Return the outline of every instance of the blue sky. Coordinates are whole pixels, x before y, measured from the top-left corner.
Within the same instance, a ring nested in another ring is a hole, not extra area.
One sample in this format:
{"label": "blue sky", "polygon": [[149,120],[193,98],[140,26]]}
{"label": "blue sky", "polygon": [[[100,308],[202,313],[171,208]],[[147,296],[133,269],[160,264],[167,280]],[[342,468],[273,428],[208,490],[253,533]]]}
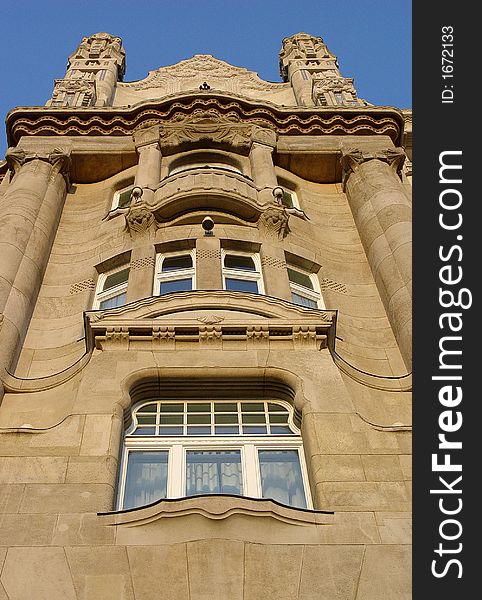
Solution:
{"label": "blue sky", "polygon": [[[265,80],[279,82],[278,55],[283,38],[302,31],[323,37],[330,50],[337,55],[342,75],[354,78],[359,96],[377,105],[390,105],[406,108],[411,107],[411,0],[247,0],[236,2],[232,0],[79,0],[72,2],[61,0],[26,0],[19,2],[10,1],[2,7],[0,29],[1,75],[0,114],[3,120],[10,109],[16,106],[42,106],[51,95],[54,79],[64,77],[68,55],[73,52],[83,37],[101,31],[106,31],[122,38],[127,58],[126,81],[141,79],[151,70],[180,61],[195,54],[211,54],[229,63],[255,71]],[[0,161],[6,150],[5,128],[3,124],[0,136]]]}

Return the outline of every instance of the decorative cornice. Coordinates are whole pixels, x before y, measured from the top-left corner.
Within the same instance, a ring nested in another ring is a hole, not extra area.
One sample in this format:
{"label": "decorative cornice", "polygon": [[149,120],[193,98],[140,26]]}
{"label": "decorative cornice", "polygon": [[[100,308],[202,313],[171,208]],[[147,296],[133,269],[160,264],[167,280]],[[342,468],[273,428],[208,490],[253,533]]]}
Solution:
{"label": "decorative cornice", "polygon": [[7,115],[7,136],[11,146],[16,145],[22,135],[35,136],[63,135],[76,136],[116,136],[123,135],[130,136],[141,127],[162,126],[167,136],[170,125],[186,124],[191,115],[197,111],[238,124],[258,125],[284,135],[388,135],[395,144],[400,144],[404,123],[403,114],[397,109],[385,107],[282,108],[265,101],[255,103],[233,94],[195,96],[191,93],[173,95],[157,102],[147,101],[132,107],[104,107],[77,109],[39,107],[14,109]]}

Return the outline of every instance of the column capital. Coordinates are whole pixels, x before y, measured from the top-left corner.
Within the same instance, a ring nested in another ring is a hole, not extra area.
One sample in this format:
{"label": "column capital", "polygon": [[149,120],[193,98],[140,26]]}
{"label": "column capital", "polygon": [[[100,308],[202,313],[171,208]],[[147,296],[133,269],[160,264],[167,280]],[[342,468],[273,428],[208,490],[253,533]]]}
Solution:
{"label": "column capital", "polygon": [[141,153],[140,152],[147,147],[155,145],[158,150],[160,149],[160,130],[159,125],[155,125],[148,128],[142,128],[135,131],[132,136],[137,152]]}
{"label": "column capital", "polygon": [[43,153],[28,153],[20,148],[8,148],[5,157],[9,168],[15,176],[22,166],[34,160],[39,160],[50,163],[53,167],[52,176],[58,172],[63,176],[67,184],[71,167],[71,151],[63,148],[54,148],[51,152]]}
{"label": "column capital", "polygon": [[277,140],[277,135],[276,131],[258,126],[253,126],[251,132],[251,148],[254,144],[258,144],[270,147],[272,149],[276,148]]}
{"label": "column capital", "polygon": [[401,176],[401,172],[406,155],[402,148],[389,148],[384,150],[371,153],[355,148],[350,148],[342,151],[341,162],[343,173],[343,187],[345,186],[348,178],[351,173],[356,171],[362,164],[369,161],[376,160],[388,164],[398,176]]}

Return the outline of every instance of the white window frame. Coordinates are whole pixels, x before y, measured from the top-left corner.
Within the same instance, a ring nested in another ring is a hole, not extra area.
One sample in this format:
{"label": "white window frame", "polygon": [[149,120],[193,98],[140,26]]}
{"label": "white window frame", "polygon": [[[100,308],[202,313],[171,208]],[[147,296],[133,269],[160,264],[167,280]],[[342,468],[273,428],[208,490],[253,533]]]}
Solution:
{"label": "white window frame", "polygon": [[[136,429],[137,423],[134,415],[133,422],[125,432],[119,475],[119,483],[116,510],[124,510],[124,500],[128,459],[129,453],[147,451],[168,452],[167,492],[165,497],[169,499],[186,497],[187,463],[187,451],[240,451],[243,490],[242,497],[262,498],[262,486],[259,462],[259,450],[295,450],[298,454],[303,488],[307,509],[313,509],[306,463],[300,431],[293,422],[293,411],[291,406],[286,402],[275,399],[264,399],[264,403],[271,402],[282,406],[289,411],[288,423],[294,435],[292,437],[276,435],[239,435],[223,436],[219,435],[195,436],[188,435],[171,437],[163,436],[137,436],[129,435]],[[153,403],[151,400],[138,402],[132,409],[132,415],[144,405]],[[186,404],[212,402],[204,400],[189,400]],[[162,404],[183,402],[183,400],[172,401],[160,400]],[[255,401],[250,399],[245,402]]]}
{"label": "white window frame", "polygon": [[[292,189],[278,182],[278,186],[282,188],[284,192],[286,192],[290,194],[292,199],[292,208],[296,209],[301,210],[299,201],[297,193]],[[283,206],[287,206],[285,205],[283,204]],[[287,207],[285,208],[289,208],[291,207]]]}
{"label": "white window frame", "polygon": [[[222,267],[222,273],[223,289],[226,290],[226,280],[227,278],[258,282],[258,294],[265,294],[261,265],[261,261],[259,253],[225,249],[223,248],[221,253]],[[224,266],[226,255],[232,255],[249,257],[253,259],[255,271],[235,269]]]}
{"label": "white window frame", "polygon": [[[160,286],[162,282],[175,281],[181,279],[191,278],[192,282],[192,290],[196,290],[196,252],[194,248],[180,251],[166,252],[158,253],[156,257],[156,263],[154,287],[154,295],[160,296]],[[185,255],[191,255],[192,267],[162,273],[162,265],[165,259],[177,256],[182,256]]]}
{"label": "white window frame", "polygon": [[[134,184],[133,183],[120,189],[115,191],[113,198],[111,210],[115,210],[116,208],[120,208],[119,206],[119,202],[121,194],[126,191],[131,190],[131,192],[134,188]],[[128,206],[124,207],[122,208],[128,208]]]}
{"label": "white window frame", "polygon": [[[123,265],[100,274],[98,278],[93,306],[93,309],[100,309],[101,302],[117,296],[123,293],[127,293],[128,285],[128,280],[125,282],[103,291],[103,287],[108,276],[109,276],[125,269],[129,270],[130,266],[129,263]],[[103,310],[109,310],[108,308]]]}
{"label": "white window frame", "polygon": [[[309,277],[313,285],[313,290],[289,280],[291,292],[299,295],[316,302],[316,308],[321,309],[325,309],[325,306],[321,292],[318,278],[315,273],[312,273],[288,263],[287,267],[291,269],[299,272]],[[296,303],[291,300],[295,305]],[[300,306],[302,305],[296,304]]]}

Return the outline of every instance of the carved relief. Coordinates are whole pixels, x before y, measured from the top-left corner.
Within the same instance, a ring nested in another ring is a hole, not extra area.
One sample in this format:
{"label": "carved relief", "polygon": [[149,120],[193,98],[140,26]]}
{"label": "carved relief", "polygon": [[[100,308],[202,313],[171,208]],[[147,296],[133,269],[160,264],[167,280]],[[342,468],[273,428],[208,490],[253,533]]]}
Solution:
{"label": "carved relief", "polygon": [[56,148],[47,154],[39,154],[35,153],[31,154],[27,154],[23,149],[17,148],[9,148],[6,153],[5,157],[9,168],[15,175],[23,165],[33,160],[40,160],[48,162],[53,166],[51,178],[55,176],[57,173],[61,173],[67,183],[71,164],[70,151],[58,148]]}
{"label": "carved relief", "polygon": [[252,126],[246,123],[241,123],[238,117],[224,117],[213,111],[195,111],[191,116],[180,115],[170,123],[160,126],[160,136],[161,146],[177,146],[184,142],[190,142],[206,140],[227,143],[233,146],[242,147],[249,147],[251,140],[251,134]]}
{"label": "carved relief", "polygon": [[265,234],[270,235],[275,235],[282,239],[286,237],[290,231],[289,224],[289,216],[284,207],[272,206],[268,206],[261,215],[258,221],[258,227],[260,230],[264,230]]}
{"label": "carved relief", "polygon": [[373,160],[378,160],[387,164],[394,169],[394,170],[399,176],[406,156],[402,148],[392,148],[382,151],[374,153],[363,152],[355,148],[352,149],[348,149],[342,153],[341,162],[344,173],[343,180],[343,184],[345,185],[350,173],[355,172],[359,166],[368,161]]}
{"label": "carved relief", "polygon": [[156,221],[152,212],[146,206],[134,206],[129,207],[129,210],[125,216],[126,223],[126,227],[132,237],[136,235],[144,235],[156,230]]}

